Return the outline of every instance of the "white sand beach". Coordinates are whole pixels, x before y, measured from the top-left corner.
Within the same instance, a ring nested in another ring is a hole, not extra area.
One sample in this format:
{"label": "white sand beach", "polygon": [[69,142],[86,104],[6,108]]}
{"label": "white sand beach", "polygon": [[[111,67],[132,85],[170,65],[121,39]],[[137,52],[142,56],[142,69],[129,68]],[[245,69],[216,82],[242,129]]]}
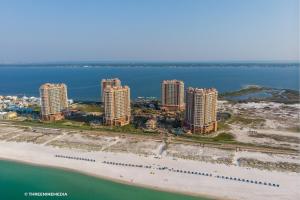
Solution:
{"label": "white sand beach", "polygon": [[[109,179],[158,189],[202,196],[206,196],[219,199],[234,199],[261,200],[266,199],[279,200],[292,200],[297,199],[300,195],[300,174],[293,172],[285,172],[261,170],[252,168],[241,167],[230,165],[209,163],[199,161],[187,160],[165,156],[158,158],[154,158],[154,156],[140,155],[129,153],[97,151],[93,152],[48,146],[37,144],[21,142],[0,141],[0,158],[13,160],[40,165],[55,167],[60,167],[85,173],[95,176]],[[138,165],[151,166],[151,168],[115,165],[103,163],[103,161],[110,162],[128,163]],[[95,159],[95,162],[55,157],[55,155],[60,155]],[[190,174],[184,173],[176,172],[176,170],[191,171]],[[264,185],[263,182],[275,184],[275,186]],[[199,172],[205,175],[193,174],[191,172]],[[262,184],[257,183],[261,180]],[[158,169],[165,167],[165,169]]]}

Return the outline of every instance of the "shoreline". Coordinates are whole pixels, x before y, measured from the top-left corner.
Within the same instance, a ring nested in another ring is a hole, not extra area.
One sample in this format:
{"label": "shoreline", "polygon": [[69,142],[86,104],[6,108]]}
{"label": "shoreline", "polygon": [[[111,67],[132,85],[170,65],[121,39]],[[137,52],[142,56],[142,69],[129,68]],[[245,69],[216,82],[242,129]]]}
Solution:
{"label": "shoreline", "polygon": [[142,184],[134,183],[113,178],[106,176],[102,176],[94,173],[82,171],[77,169],[46,164],[41,164],[33,162],[23,161],[24,160],[6,158],[0,157],[0,161],[6,161],[23,164],[33,166],[35,167],[48,168],[66,171],[69,172],[77,173],[82,175],[89,176],[94,178],[112,182],[120,184],[147,189],[154,190],[156,191],[169,193],[178,194],[195,197],[202,198],[218,200],[229,200],[231,199],[219,198],[218,197],[211,195],[199,194],[188,192],[184,192],[176,191],[168,189],[161,188],[147,185],[148,184]]}
{"label": "shoreline", "polygon": [[[242,199],[246,200],[255,199],[264,199],[271,195],[272,199],[282,199],[291,200],[295,199],[295,195],[300,194],[297,189],[294,183],[299,179],[300,173],[287,173],[272,171],[268,171],[250,168],[188,160],[180,159],[175,160],[169,157],[165,157],[158,159],[148,156],[134,154],[130,153],[110,152],[98,151],[94,152],[84,151],[77,149],[58,148],[23,142],[6,142],[2,141],[0,144],[0,159],[15,162],[27,164],[34,166],[54,168],[73,172],[117,183],[165,192],[185,195],[202,198],[215,199]],[[227,180],[221,179],[217,179],[215,175],[224,175],[230,177],[238,177],[253,180],[257,180],[281,184],[280,187],[273,187]],[[212,173],[213,177],[207,176],[202,176],[184,173],[178,173],[166,170],[159,170],[156,168],[166,166],[171,168]],[[107,165],[102,161],[108,161],[137,164],[152,165],[152,169],[115,165]],[[58,158],[54,156],[58,154],[93,159],[97,162],[89,162],[72,159]],[[255,191],[249,195],[249,190]]]}
{"label": "shoreline", "polygon": [[[244,102],[242,103],[264,102],[280,103],[284,104],[289,105],[299,104],[299,98],[291,102],[287,101],[290,99],[288,99],[285,101],[279,101],[275,99],[266,98],[255,98],[237,99],[233,99],[236,97],[240,97],[246,95],[253,94],[266,91],[269,92],[269,90],[275,91],[277,90],[284,91],[288,90],[290,92],[300,93],[300,88],[291,88],[272,87],[261,85],[246,85],[236,89],[225,90],[219,93],[219,101],[229,101],[233,103],[237,103]],[[87,98],[81,99],[77,97],[72,97],[72,98],[68,100],[74,100],[74,104],[93,104],[100,105],[103,103],[97,99],[89,100]],[[131,100],[133,103],[137,103],[139,97],[143,99],[151,98],[151,99],[156,101],[160,101],[160,96],[135,96]],[[12,93],[1,93],[0,96],[16,96],[19,98],[23,97],[26,94]],[[38,95],[29,95],[27,96],[31,96],[35,98],[39,98]]]}

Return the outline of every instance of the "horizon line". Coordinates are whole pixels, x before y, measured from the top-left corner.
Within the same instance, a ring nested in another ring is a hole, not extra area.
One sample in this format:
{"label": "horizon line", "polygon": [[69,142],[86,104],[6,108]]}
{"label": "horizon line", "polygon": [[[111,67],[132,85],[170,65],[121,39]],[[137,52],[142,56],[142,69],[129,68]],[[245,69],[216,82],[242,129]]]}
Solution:
{"label": "horizon line", "polygon": [[300,64],[300,60],[204,60],[200,61],[192,60],[188,61],[178,60],[77,60],[79,61],[73,60],[69,60],[71,61],[41,61],[25,62],[21,61],[13,62],[0,62],[0,65],[38,65],[40,64],[45,65],[50,64],[48,65],[57,64],[173,64],[177,63],[186,64],[278,64]]}

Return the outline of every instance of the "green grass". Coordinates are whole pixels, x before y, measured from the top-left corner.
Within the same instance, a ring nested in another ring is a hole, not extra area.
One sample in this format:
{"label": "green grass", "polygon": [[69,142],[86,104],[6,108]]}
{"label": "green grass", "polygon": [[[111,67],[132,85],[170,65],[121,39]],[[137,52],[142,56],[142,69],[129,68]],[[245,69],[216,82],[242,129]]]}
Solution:
{"label": "green grass", "polygon": [[149,135],[157,135],[157,133],[155,132],[147,133],[149,132],[144,132],[143,130],[135,128],[134,125],[131,124],[120,127],[112,127],[104,126],[100,128],[94,128],[89,125],[85,123],[81,123],[74,121],[68,120],[64,120],[52,122],[46,122],[38,121],[30,120],[32,121],[27,120],[27,121],[18,122],[14,122],[15,124],[27,126],[34,126],[52,128],[62,128],[76,130],[84,130],[103,131],[113,132],[124,133],[132,134]]}
{"label": "green grass", "polygon": [[229,121],[229,123],[237,123],[245,125],[255,124],[264,123],[265,121],[265,119],[259,118],[247,118],[239,116],[233,116]]}
{"label": "green grass", "polygon": [[235,91],[222,93],[218,96],[220,96],[220,98],[231,97],[239,96],[248,94],[256,92],[259,92],[264,90],[267,88],[259,87],[252,86],[252,87],[245,88]]}
{"label": "green grass", "polygon": [[135,128],[134,125],[130,124],[123,126],[121,126],[111,127],[111,131],[112,130],[115,132],[133,133],[136,134],[142,134],[144,133],[143,130]]}
{"label": "green grass", "polygon": [[214,137],[213,136],[213,141],[219,141],[217,142],[228,141],[235,141],[234,138],[234,136],[230,133],[224,132],[222,133],[221,133],[218,135]]}
{"label": "green grass", "polygon": [[86,124],[83,124],[79,125],[78,122],[76,122],[68,120],[64,120],[52,122],[45,122],[33,120],[27,120],[25,121],[19,122],[15,122],[15,123],[20,125],[35,126],[40,126],[50,128],[65,128],[70,129],[70,128],[74,129],[83,130],[90,130],[93,128]]}
{"label": "green grass", "polygon": [[198,135],[184,135],[178,136],[175,140],[176,142],[176,140],[181,143],[187,143],[185,142],[192,143],[211,144],[218,145],[222,148],[221,144],[226,144],[235,145],[243,147],[266,148],[264,149],[275,150],[280,150],[289,151],[295,153],[299,152],[298,151],[287,147],[273,147],[266,145],[256,145],[258,144],[240,142],[236,141],[231,133],[223,132],[224,133],[220,133],[218,136],[212,137],[205,137]]}
{"label": "green grass", "polygon": [[231,133],[223,132],[218,135],[214,137],[210,137],[198,135],[195,134],[191,135],[183,135],[178,137],[180,137],[193,140],[193,141],[200,142],[211,142],[228,143],[232,143],[237,142],[234,140],[234,136]]}
{"label": "green grass", "polygon": [[[158,136],[158,133],[146,133],[141,130],[137,130],[133,125],[128,125],[121,127],[115,127],[109,128],[111,127],[99,128],[92,128],[91,126],[84,124],[80,126],[72,125],[66,125],[65,123],[71,120],[64,120],[56,122],[52,122],[28,121],[18,121],[13,123],[17,125],[28,126],[38,127],[59,128],[74,130],[82,130],[98,131],[117,132],[127,134],[133,134],[147,136]],[[270,149],[274,149],[274,148],[264,145],[257,145],[255,144],[238,142],[234,140],[234,136],[230,133],[224,132],[214,137],[206,137],[199,135],[181,135],[176,137],[175,140],[182,142],[203,143],[218,144],[216,145],[225,144],[230,144],[253,147],[261,147]],[[280,148],[276,147],[275,149],[279,150],[286,150],[296,152],[298,151],[289,148],[285,148],[281,147]]]}
{"label": "green grass", "polygon": [[[19,122],[15,122],[16,124],[28,126],[35,126],[51,128],[61,128],[77,130],[83,130],[104,131],[122,133],[130,134],[147,135],[159,135],[155,132],[145,132],[141,129],[135,128],[134,124],[130,124],[120,127],[112,127],[104,126],[100,128],[94,128],[85,123],[83,124],[74,121],[68,120],[64,120],[52,122],[32,121],[26,120],[28,121]],[[229,133],[224,132],[217,135],[219,136],[213,137],[207,137],[199,135],[183,135],[178,137],[180,137],[193,140],[196,141],[219,142],[227,142],[225,143],[235,142],[234,137]]]}
{"label": "green grass", "polygon": [[[220,121],[219,123],[218,121],[218,131],[226,131],[230,130],[230,127],[228,123],[224,121]],[[226,121],[228,121],[227,119]]]}
{"label": "green grass", "polygon": [[[102,108],[98,105],[94,103],[89,104],[77,103],[78,104],[74,104],[70,107],[72,108],[80,110],[78,111],[87,112],[103,112],[103,108]],[[36,112],[40,112],[41,109],[40,106],[36,105],[32,106],[28,106],[31,108]]]}
{"label": "green grass", "polygon": [[102,109],[99,105],[95,104],[77,104],[72,107],[76,109],[77,109],[83,112],[103,112],[103,107]]}

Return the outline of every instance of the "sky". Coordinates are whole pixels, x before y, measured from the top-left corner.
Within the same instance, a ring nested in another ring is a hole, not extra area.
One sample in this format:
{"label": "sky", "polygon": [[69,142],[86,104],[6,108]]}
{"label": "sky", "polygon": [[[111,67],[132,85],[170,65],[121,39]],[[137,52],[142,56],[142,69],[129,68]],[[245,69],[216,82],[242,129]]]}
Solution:
{"label": "sky", "polygon": [[299,61],[299,0],[0,0],[0,63],[90,61],[209,61]]}

